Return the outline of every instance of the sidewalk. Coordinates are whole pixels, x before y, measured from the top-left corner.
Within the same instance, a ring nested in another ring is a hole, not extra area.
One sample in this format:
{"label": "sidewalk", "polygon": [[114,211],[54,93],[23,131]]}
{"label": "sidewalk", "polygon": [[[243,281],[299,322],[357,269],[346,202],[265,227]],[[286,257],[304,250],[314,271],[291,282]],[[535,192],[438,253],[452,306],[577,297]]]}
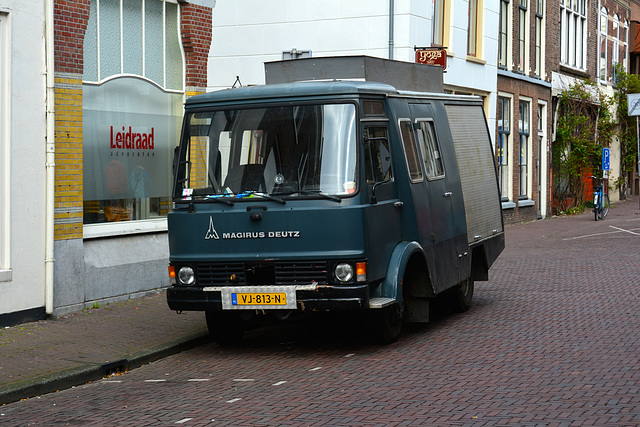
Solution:
{"label": "sidewalk", "polygon": [[112,373],[132,369],[208,341],[205,318],[202,312],[185,312],[179,315],[167,306],[165,291],[154,295],[107,305],[56,318],[0,329],[0,405],[96,380]]}
{"label": "sidewalk", "polygon": [[[151,296],[108,305],[52,319],[0,329],[0,404],[47,393],[99,379],[112,373],[132,369],[208,341],[205,318],[202,312],[186,312],[179,315],[168,308],[165,293],[161,292]],[[591,210],[581,215],[555,218],[507,227],[506,233],[507,248],[501,257],[506,263],[510,252],[531,245],[531,233],[542,236],[577,235],[581,234],[623,232],[638,234],[640,226],[640,212],[637,196],[614,204],[605,220],[595,222]],[[615,228],[615,224],[626,229]]]}

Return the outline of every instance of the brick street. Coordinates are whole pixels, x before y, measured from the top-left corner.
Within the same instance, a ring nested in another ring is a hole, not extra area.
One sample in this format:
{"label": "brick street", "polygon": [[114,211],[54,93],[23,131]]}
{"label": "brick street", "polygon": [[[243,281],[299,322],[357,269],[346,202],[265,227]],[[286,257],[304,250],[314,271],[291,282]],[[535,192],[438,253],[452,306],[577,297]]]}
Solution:
{"label": "brick street", "polygon": [[0,425],[340,425],[456,425],[640,426],[640,266],[637,258],[640,241],[640,214],[637,198],[614,205],[605,221],[595,222],[592,213],[511,226],[506,229],[507,247],[490,272],[490,282],[477,282],[473,308],[465,314],[440,313],[430,325],[407,327],[398,342],[388,346],[375,345],[356,328],[334,321],[328,326],[306,324],[266,327],[250,332],[240,344],[226,348],[210,343],[128,372],[78,387],[0,407]]}

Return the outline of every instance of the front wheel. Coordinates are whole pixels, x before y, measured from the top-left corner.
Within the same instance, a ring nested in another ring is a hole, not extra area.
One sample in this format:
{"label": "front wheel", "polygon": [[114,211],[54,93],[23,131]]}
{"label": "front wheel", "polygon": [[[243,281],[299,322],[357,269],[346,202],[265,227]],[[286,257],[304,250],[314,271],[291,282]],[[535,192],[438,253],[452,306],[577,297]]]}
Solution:
{"label": "front wheel", "polygon": [[372,312],[373,318],[372,324],[373,334],[380,343],[385,344],[389,344],[395,342],[400,335],[405,317],[404,303],[395,303],[381,309],[376,309]]}
{"label": "front wheel", "polygon": [[601,211],[601,219],[604,219],[607,215],[609,211],[610,205],[610,200],[608,194],[605,194],[603,198],[603,203],[604,201]]}

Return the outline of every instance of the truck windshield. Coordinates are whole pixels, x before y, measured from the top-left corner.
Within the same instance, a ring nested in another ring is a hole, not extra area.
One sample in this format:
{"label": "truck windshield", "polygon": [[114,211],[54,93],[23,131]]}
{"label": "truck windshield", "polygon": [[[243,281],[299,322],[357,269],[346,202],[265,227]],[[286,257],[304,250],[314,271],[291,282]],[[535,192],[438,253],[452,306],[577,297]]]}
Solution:
{"label": "truck windshield", "polygon": [[242,109],[226,109],[187,113],[183,136],[182,160],[178,163],[176,197],[191,196],[218,196],[257,193],[277,195],[284,197],[311,197],[315,194],[346,196],[356,192],[356,165],[357,153],[355,104],[337,104],[305,105]]}

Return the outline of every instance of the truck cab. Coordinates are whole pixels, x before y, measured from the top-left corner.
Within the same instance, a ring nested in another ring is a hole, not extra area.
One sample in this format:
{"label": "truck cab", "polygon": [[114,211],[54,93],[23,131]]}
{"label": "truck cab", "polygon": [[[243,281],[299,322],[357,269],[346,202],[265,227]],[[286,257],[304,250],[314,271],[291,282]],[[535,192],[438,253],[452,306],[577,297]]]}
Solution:
{"label": "truck cab", "polygon": [[459,311],[467,311],[472,301],[474,280],[488,280],[488,270],[504,247],[504,236],[495,165],[481,101],[477,98],[428,93],[404,92],[386,83],[366,81],[305,81],[239,88],[205,94],[187,99],[181,140],[174,163],[173,209],[168,216],[171,284],[167,296],[170,309],[205,311],[210,332],[219,342],[241,337],[246,320],[267,316],[285,318],[292,312],[353,311],[369,314],[371,326],[383,343],[396,340],[405,321],[428,322],[430,305],[440,293]]}

